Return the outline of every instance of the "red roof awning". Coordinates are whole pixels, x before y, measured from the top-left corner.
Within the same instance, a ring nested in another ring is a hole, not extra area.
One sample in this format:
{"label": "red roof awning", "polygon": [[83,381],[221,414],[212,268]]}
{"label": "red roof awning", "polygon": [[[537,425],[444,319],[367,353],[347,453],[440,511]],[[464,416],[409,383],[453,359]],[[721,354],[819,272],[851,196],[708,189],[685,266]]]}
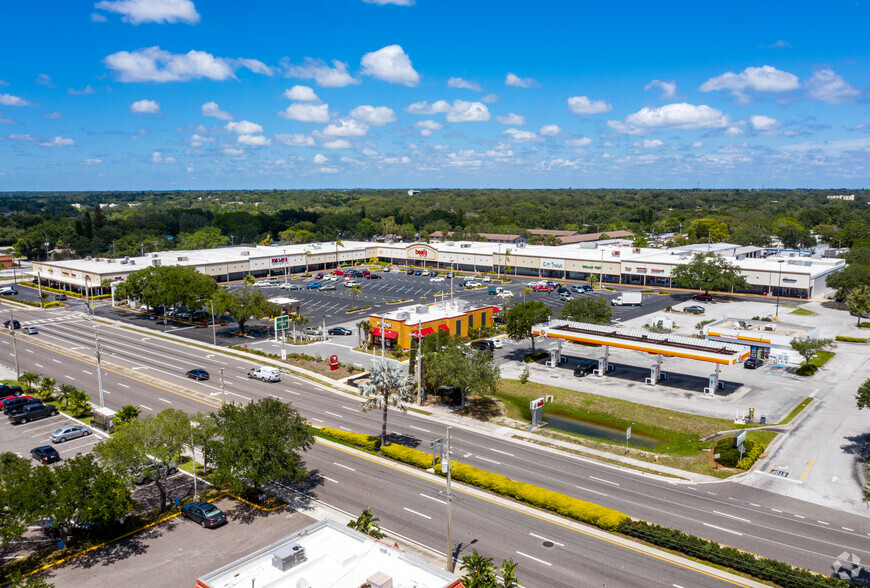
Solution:
{"label": "red roof awning", "polygon": [[447,325],[441,324],[443,325],[439,325],[438,328],[439,330],[448,331],[449,333],[449,328]]}
{"label": "red roof awning", "polygon": [[[427,328],[423,328],[419,333],[419,336],[425,337],[426,336],[431,335],[435,333],[434,329],[430,327],[425,327]],[[414,330],[416,331],[412,331],[411,336],[417,339],[418,335],[418,331]]]}
{"label": "red roof awning", "polygon": [[[387,329],[384,333],[385,338],[394,339],[398,339],[398,333]],[[382,332],[380,328],[376,327],[372,329],[373,336],[380,337]]]}
{"label": "red roof awning", "polygon": [[501,312],[501,309],[498,307],[492,306],[493,313],[497,313]]}

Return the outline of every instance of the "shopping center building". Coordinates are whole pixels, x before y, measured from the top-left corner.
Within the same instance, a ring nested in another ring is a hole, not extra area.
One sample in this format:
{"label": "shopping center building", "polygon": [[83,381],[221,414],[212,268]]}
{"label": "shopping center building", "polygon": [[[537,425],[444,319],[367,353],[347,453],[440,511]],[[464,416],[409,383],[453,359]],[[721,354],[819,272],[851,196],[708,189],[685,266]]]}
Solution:
{"label": "shopping center building", "polygon": [[469,337],[476,331],[493,326],[493,314],[498,310],[491,305],[483,306],[473,306],[462,300],[444,300],[432,305],[412,305],[398,308],[384,314],[373,314],[369,316],[371,342],[375,346],[383,345],[388,348],[410,349],[412,340],[418,337],[425,337],[439,331],[445,331],[456,337]]}

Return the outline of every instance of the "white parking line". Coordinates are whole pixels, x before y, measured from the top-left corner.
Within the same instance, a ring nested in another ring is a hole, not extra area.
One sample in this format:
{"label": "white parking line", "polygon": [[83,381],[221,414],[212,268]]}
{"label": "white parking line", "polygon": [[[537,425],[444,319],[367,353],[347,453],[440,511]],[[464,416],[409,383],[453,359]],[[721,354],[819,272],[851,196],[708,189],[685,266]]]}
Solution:
{"label": "white parking line", "polygon": [[404,507],[404,511],[405,510],[412,513],[424,518],[431,520],[432,517],[418,512],[410,509],[406,507]]}
{"label": "white parking line", "polygon": [[548,562],[545,561],[529,555],[519,551],[516,551],[516,553],[530,559],[543,564],[550,566],[552,566],[552,563]]}

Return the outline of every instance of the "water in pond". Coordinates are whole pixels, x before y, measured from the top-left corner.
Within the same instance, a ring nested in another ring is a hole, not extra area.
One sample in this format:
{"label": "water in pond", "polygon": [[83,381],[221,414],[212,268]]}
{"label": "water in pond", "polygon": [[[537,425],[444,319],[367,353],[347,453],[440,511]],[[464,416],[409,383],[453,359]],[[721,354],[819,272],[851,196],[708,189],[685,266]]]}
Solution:
{"label": "water in pond", "polygon": [[[621,443],[625,443],[625,430],[614,428],[591,422],[555,414],[544,414],[544,420],[550,428],[598,439]],[[633,431],[628,443],[629,447],[639,447],[647,449],[653,449],[660,443],[657,439],[639,434]]]}

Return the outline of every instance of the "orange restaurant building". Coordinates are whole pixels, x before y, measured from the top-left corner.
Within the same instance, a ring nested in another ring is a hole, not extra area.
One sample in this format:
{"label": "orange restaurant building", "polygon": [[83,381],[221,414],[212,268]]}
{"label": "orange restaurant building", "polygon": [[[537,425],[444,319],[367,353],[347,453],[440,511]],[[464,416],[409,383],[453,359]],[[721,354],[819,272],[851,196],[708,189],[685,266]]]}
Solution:
{"label": "orange restaurant building", "polygon": [[447,300],[431,305],[410,305],[382,314],[373,314],[369,317],[371,328],[370,333],[372,345],[381,346],[381,336],[385,337],[384,345],[391,348],[410,349],[412,340],[419,334],[424,337],[440,330],[446,331],[455,336],[466,337],[473,334],[477,329],[493,327],[493,314],[496,309],[492,306],[472,306],[461,300]]}

